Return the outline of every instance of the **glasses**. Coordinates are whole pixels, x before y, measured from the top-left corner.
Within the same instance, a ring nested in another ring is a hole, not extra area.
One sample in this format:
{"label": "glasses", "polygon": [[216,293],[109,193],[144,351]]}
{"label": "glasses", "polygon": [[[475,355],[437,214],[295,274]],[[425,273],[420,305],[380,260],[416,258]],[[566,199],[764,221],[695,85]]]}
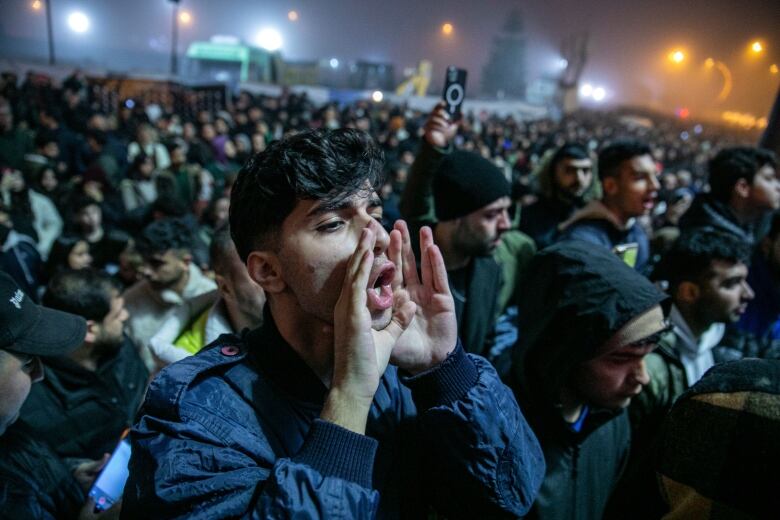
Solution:
{"label": "glasses", "polygon": [[663,322],[663,326],[661,330],[645,338],[635,342],[629,344],[628,346],[635,348],[643,348],[658,344],[664,336],[673,330],[673,325],[670,321],[665,319]]}

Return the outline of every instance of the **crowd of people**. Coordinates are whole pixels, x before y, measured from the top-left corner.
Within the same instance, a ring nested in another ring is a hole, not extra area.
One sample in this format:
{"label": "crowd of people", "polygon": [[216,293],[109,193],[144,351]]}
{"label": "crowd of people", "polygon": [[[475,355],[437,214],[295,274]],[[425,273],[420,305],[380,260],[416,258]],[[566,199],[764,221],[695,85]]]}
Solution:
{"label": "crowd of people", "polygon": [[[440,103],[427,113],[373,100],[317,106],[305,94],[255,95],[241,91],[221,106],[199,104],[198,96],[106,101],[106,85],[76,72],[59,84],[38,75],[0,74],[0,518],[35,518],[419,517],[656,518],[669,514],[687,518],[765,517],[779,505],[773,475],[780,418],[780,185],[775,152],[752,146],[755,136],[719,127],[635,111],[580,112],[553,122],[468,112],[456,122]],[[96,504],[88,492],[127,428],[132,450],[124,496],[112,504]]]}

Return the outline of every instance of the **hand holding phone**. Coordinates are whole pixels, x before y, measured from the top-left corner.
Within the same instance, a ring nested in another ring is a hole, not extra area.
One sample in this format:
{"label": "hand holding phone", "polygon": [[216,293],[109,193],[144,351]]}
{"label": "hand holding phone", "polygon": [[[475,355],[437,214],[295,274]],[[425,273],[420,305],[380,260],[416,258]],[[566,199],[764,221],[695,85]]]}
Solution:
{"label": "hand holding phone", "polygon": [[108,509],[121,499],[124,487],[129,474],[128,465],[131,453],[131,449],[129,441],[123,438],[89,491],[89,497],[95,502],[95,511],[100,511]]}
{"label": "hand holding phone", "polygon": [[443,98],[446,104],[446,110],[455,122],[461,117],[461,106],[465,98],[467,71],[453,66],[447,68],[445,79],[445,84],[443,94]]}

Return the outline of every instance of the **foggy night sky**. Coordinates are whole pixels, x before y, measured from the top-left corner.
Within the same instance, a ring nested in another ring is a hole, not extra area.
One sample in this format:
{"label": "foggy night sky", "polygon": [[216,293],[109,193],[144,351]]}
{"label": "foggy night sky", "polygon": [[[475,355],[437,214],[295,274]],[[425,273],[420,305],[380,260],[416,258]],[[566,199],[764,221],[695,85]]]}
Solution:
{"label": "foggy night sky", "polygon": [[[426,57],[434,62],[434,83],[449,63],[470,69],[470,93],[478,91],[478,79],[489,56],[493,36],[501,29],[505,18],[513,8],[521,9],[527,37],[527,67],[529,80],[554,73],[559,44],[565,36],[586,31],[590,33],[590,56],[582,80],[604,85],[611,94],[611,103],[639,103],[667,108],[692,104],[703,109],[742,110],[766,115],[780,83],[780,75],[769,75],[769,64],[780,63],[780,3],[776,0],[733,1],[729,0],[592,1],[558,0],[511,1],[421,0],[372,1],[366,0],[314,1],[182,0],[181,7],[193,13],[193,25],[180,30],[180,52],[192,41],[205,40],[215,34],[231,34],[250,42],[261,27],[272,26],[280,31],[285,42],[281,52],[286,59],[309,60],[336,57],[342,62],[359,59],[392,62],[399,80],[401,71]],[[123,70],[166,71],[170,45],[171,5],[163,0],[52,0],[58,60]],[[45,15],[30,8],[31,0],[0,0],[0,58],[35,57],[43,61],[47,57]],[[707,57],[723,60],[734,72],[735,88],[727,103],[718,106],[714,100],[722,84],[719,76],[707,75],[700,66]],[[78,8],[93,20],[88,34],[75,35],[67,28],[66,15]],[[688,50],[690,59],[686,69],[674,70],[664,57],[678,45]],[[747,56],[747,45],[756,37],[763,41],[767,50],[759,59]],[[455,32],[449,39],[438,30],[443,22],[453,23]],[[300,14],[299,22],[288,22],[287,12],[293,8]]]}

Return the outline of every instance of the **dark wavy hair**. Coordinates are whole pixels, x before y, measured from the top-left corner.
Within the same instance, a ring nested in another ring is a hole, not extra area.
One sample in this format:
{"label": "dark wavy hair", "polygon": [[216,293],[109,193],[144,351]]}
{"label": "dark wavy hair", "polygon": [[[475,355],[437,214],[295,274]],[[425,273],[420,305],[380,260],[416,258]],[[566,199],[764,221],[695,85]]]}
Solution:
{"label": "dark wavy hair", "polygon": [[752,183],[757,171],[766,165],[777,166],[777,158],[773,152],[763,149],[751,147],[734,147],[721,150],[709,163],[709,180],[712,197],[724,203],[728,203],[733,189],[739,179],[744,178],[748,183]]}
{"label": "dark wavy hair", "polygon": [[84,242],[89,245],[87,241],[80,237],[72,235],[61,235],[54,240],[45,265],[46,276],[50,279],[63,270],[70,269],[68,262],[68,258],[71,252],[79,242]]}
{"label": "dark wavy hair", "polygon": [[260,248],[274,248],[279,229],[299,200],[314,200],[337,204],[352,195],[366,189],[377,191],[384,181],[382,151],[366,133],[351,128],[333,131],[317,130],[305,131],[270,144],[266,150],[253,156],[241,170],[232,189],[229,220],[231,233],[240,257],[245,262],[251,251]]}
{"label": "dark wavy hair", "polygon": [[726,232],[705,228],[695,228],[683,233],[674,243],[655,268],[651,277],[655,280],[665,280],[669,282],[669,287],[672,291],[684,281],[691,281],[697,283],[708,278],[711,274],[711,263],[716,260],[728,262],[733,264],[742,263],[749,265],[751,252],[750,247],[739,238]]}
{"label": "dark wavy hair", "polygon": [[61,271],[50,281],[42,300],[44,306],[78,315],[88,320],[101,321],[110,313],[112,296],[119,294],[118,283],[106,273],[90,269]]}
{"label": "dark wavy hair", "polygon": [[646,143],[631,139],[620,139],[609,144],[598,153],[598,173],[601,180],[607,177],[613,177],[618,174],[618,169],[621,163],[634,157],[652,153],[650,148]]}

